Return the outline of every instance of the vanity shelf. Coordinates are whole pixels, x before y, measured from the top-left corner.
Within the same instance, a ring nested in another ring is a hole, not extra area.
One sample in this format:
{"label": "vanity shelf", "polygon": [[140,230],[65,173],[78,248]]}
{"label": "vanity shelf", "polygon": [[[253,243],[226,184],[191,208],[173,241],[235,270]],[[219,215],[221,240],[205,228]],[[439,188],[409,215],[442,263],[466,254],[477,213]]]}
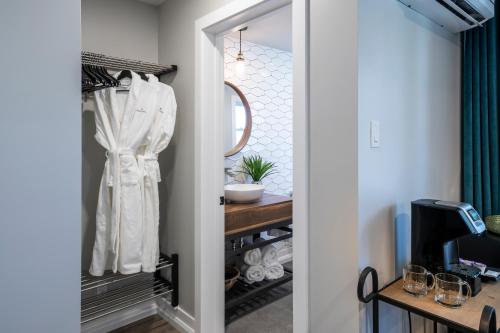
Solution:
{"label": "vanity shelf", "polygon": [[[103,276],[97,277],[92,276],[87,273],[82,272],[81,277],[81,325],[85,324],[89,322],[111,314],[160,297],[166,297],[170,294],[170,304],[175,308],[178,304],[178,255],[174,253],[171,257],[161,254],[155,273],[139,273],[127,275],[117,274],[108,271]],[[171,269],[170,276],[170,281],[161,276],[161,270]]]}
{"label": "vanity shelf", "polygon": [[235,238],[285,226],[292,224],[292,210],[293,205],[291,197],[270,194],[265,193],[260,201],[253,203],[233,203],[225,205],[225,232],[226,240]]}
{"label": "vanity shelf", "polygon": [[[226,244],[231,246],[226,249],[226,263],[232,263],[239,262],[238,257],[240,257],[247,251],[291,238],[293,234],[292,223],[292,198],[264,193],[263,198],[258,202],[246,204],[225,204],[225,236]],[[285,267],[284,276],[276,280],[257,282],[250,284],[246,283],[242,279],[238,280],[233,288],[226,292],[225,301],[226,325],[235,320],[292,293],[292,287],[284,285],[293,280],[293,273],[291,268]],[[281,231],[280,235],[264,240],[260,239],[260,233],[273,230]],[[253,243],[246,244],[241,240],[253,235]]]}
{"label": "vanity shelf", "polygon": [[[247,251],[257,248],[261,248],[270,244],[289,239],[293,237],[293,230],[288,227],[280,227],[278,228],[267,229],[264,231],[278,230],[286,233],[268,239],[262,240],[255,240],[250,244],[241,244],[241,236],[226,237],[226,241],[230,241],[233,242],[233,247],[229,249],[226,249],[225,254],[227,262],[234,258],[243,254]],[[284,222],[288,225],[292,223],[291,221]]]}
{"label": "vanity shelf", "polygon": [[285,273],[282,278],[270,281],[257,282],[250,284],[247,283],[242,280],[238,280],[234,287],[226,293],[225,303],[226,301],[226,325],[233,321],[254,311],[264,306],[274,302],[292,293],[292,289],[290,288],[283,287],[283,285],[293,280],[293,273],[290,269],[285,269]]}

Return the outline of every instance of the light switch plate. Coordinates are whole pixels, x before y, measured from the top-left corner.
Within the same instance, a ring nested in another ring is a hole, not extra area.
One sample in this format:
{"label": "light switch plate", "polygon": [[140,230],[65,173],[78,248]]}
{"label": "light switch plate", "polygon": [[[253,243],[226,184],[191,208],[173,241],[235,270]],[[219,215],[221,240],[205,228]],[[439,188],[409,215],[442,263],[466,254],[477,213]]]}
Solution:
{"label": "light switch plate", "polygon": [[376,148],[380,147],[380,122],[377,120],[372,120],[370,123],[370,147],[372,148]]}

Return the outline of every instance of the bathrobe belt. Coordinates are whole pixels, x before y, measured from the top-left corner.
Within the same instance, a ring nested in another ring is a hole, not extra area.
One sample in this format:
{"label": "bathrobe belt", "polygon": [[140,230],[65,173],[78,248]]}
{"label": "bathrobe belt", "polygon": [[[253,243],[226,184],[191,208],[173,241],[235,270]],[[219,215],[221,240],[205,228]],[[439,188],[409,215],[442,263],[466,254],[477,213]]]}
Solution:
{"label": "bathrobe belt", "polygon": [[[160,170],[158,160],[158,154],[149,152],[137,155],[138,165],[141,172],[140,182],[139,180],[141,191],[141,197],[143,204],[146,203],[146,192],[149,190],[146,190],[146,178],[149,178],[150,191],[157,191],[157,185],[156,183],[161,181]],[[152,263],[156,262],[156,251],[151,251],[152,257],[148,259]],[[143,223],[147,221],[146,210],[147,208],[143,208]],[[144,267],[143,265],[143,269],[150,269],[154,270],[155,266],[151,267],[148,266]],[[156,216],[155,221],[158,220]]]}
{"label": "bathrobe belt", "polygon": [[158,154],[146,152],[147,153],[137,155],[138,167],[142,174],[141,179],[145,177],[149,177],[153,181],[160,182],[161,180],[160,170],[158,160]]}
{"label": "bathrobe belt", "polygon": [[[129,148],[123,148],[106,151],[107,160],[106,165],[106,181],[108,186],[112,186],[112,198],[111,221],[110,236],[112,253],[117,255],[119,247],[119,235],[121,215],[120,216],[121,208],[121,185],[122,181],[121,158],[125,156],[135,158],[135,151]],[[115,263],[114,267],[116,267],[116,262],[119,256],[115,256]]]}

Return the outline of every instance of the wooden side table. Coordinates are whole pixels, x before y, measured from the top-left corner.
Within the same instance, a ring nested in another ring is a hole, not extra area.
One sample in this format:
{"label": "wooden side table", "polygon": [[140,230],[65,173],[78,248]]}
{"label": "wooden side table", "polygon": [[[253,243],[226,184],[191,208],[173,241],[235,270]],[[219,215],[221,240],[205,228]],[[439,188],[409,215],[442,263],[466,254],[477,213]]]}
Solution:
{"label": "wooden side table", "polygon": [[[451,308],[438,304],[434,300],[434,293],[430,292],[426,297],[415,297],[405,292],[402,287],[402,279],[398,278],[380,290],[378,290],[378,275],[375,269],[367,267],[361,273],[358,283],[357,294],[359,301],[366,303],[373,302],[373,333],[379,333],[379,318],[378,303],[381,301],[419,315],[423,317],[434,321],[434,332],[437,332],[437,322],[451,328],[463,332],[496,333],[500,332],[500,324],[496,320],[496,310],[500,310],[500,283],[483,283],[481,292],[478,295],[467,300],[465,304],[458,308]],[[364,291],[365,282],[369,275],[371,275],[373,291],[365,296]]]}

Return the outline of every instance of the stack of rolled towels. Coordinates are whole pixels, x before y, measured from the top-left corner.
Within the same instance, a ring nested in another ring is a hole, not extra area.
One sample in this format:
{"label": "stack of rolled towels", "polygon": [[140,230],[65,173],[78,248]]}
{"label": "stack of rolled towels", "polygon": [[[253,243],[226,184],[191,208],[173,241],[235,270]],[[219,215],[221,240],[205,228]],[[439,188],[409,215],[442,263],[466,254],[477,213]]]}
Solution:
{"label": "stack of rolled towels", "polygon": [[277,250],[273,245],[269,245],[261,249],[257,248],[245,252],[243,259],[244,263],[241,267],[242,276],[247,283],[251,283],[263,281],[264,279],[269,280],[274,280],[283,277],[284,273],[283,266],[279,263]]}

